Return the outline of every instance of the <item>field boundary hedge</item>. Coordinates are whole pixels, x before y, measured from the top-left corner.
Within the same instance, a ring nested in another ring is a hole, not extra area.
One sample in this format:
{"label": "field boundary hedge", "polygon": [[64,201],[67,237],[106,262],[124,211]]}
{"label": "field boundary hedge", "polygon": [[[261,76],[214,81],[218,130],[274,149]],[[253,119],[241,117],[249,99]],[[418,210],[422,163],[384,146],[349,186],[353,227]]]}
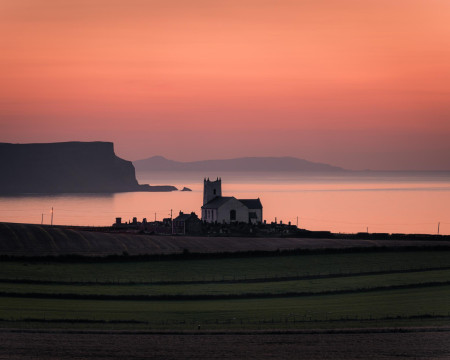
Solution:
{"label": "field boundary hedge", "polygon": [[[446,325],[435,326],[425,326],[403,327],[399,326],[391,327],[376,327],[362,328],[302,329],[295,328],[273,329],[223,329],[195,330],[185,329],[181,330],[165,329],[125,330],[101,329],[80,329],[70,328],[66,329],[54,328],[0,328],[0,333],[20,333],[37,334],[41,333],[52,334],[86,334],[99,335],[103,334],[110,335],[185,335],[189,336],[204,335],[272,335],[295,334],[370,334],[397,333],[416,333],[439,332],[450,332],[450,327]],[[332,320],[316,320],[308,321],[314,323],[344,321],[372,321],[375,323],[385,320],[393,320],[387,316],[386,318],[367,318]],[[429,319],[429,314],[425,314],[414,317],[404,316],[400,318],[405,320],[424,319]],[[0,322],[11,323],[20,323],[24,321],[20,319],[14,320],[0,318]],[[36,319],[36,322],[47,323],[53,323],[53,319]],[[61,319],[71,323],[73,319]],[[260,324],[256,319],[253,324]],[[442,318],[441,316],[435,315],[436,318]],[[145,322],[148,324],[155,324],[151,322]],[[296,323],[303,321],[296,320]]]}
{"label": "field boundary hedge", "polygon": [[227,284],[250,283],[280,282],[287,281],[306,280],[327,279],[379,275],[399,274],[406,273],[423,272],[445,270],[450,270],[450,266],[445,267],[420,268],[412,269],[384,270],[378,271],[337,273],[309,275],[287,276],[257,278],[253,278],[206,280],[167,281],[156,281],[150,282],[140,281],[60,281],[44,280],[22,279],[0,279],[0,283],[21,284],[48,285],[96,285],[119,286],[148,285],[185,285],[208,284]]}
{"label": "field boundary hedge", "polygon": [[153,254],[131,255],[125,252],[120,255],[95,256],[74,254],[58,255],[34,256],[0,255],[0,261],[56,262],[61,263],[93,263],[136,262],[149,261],[182,260],[215,259],[240,258],[265,257],[278,256],[305,255],[336,254],[369,253],[404,252],[437,251],[450,251],[450,241],[448,245],[418,246],[378,246],[356,247],[328,248],[300,249],[264,250],[248,251],[199,253],[195,252],[191,252],[186,249],[181,253],[161,254]]}
{"label": "field boundary hedge", "polygon": [[409,289],[445,286],[450,285],[450,281],[443,281],[441,282],[431,282],[397,285],[341,290],[332,290],[312,292],[295,292],[273,293],[253,293],[231,294],[220,294],[214,295],[210,294],[174,295],[165,294],[161,295],[115,295],[93,294],[57,293],[40,293],[32,292],[28,293],[8,292],[0,292],[0,297],[27,298],[52,299],[90,300],[120,300],[143,301],[164,301],[209,300],[243,299],[260,298],[277,298],[296,297],[319,296],[349,294],[373,292]]}

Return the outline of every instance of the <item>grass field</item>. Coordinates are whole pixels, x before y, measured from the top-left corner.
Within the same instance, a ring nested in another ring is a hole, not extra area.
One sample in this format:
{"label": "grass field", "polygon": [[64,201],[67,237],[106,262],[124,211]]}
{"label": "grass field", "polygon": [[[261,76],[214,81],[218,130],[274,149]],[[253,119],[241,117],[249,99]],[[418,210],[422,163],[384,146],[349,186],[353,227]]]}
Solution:
{"label": "grass field", "polygon": [[204,329],[243,328],[328,327],[341,327],[343,322],[348,326],[398,326],[406,324],[422,325],[431,324],[448,325],[449,305],[444,299],[450,299],[450,286],[421,289],[412,289],[341,295],[286,298],[222,300],[204,301],[118,301],[39,299],[1,298],[0,316],[3,320],[3,327],[14,323],[29,327],[48,327],[76,325],[83,327],[179,329],[194,329],[199,323]]}
{"label": "grass field", "polygon": [[134,282],[159,282],[163,281],[176,282],[260,279],[296,276],[301,276],[384,271],[450,267],[450,251],[422,251],[400,252],[370,253],[317,254],[305,255],[229,258],[209,259],[147,261],[137,262],[97,263],[79,263],[4,261],[0,262],[0,280],[19,280],[23,279],[47,281],[82,282]]}
{"label": "grass field", "polygon": [[[209,329],[248,329],[404,326],[449,325],[450,321],[450,252],[444,251],[406,251],[293,255],[286,256],[244,257],[209,259],[142,261],[99,263],[65,263],[53,261],[4,261],[0,263],[0,326],[5,327],[141,329],[193,329],[199,326]],[[154,296],[166,297],[163,301]],[[102,298],[92,299],[99,294]],[[132,298],[142,296],[139,300]]]}
{"label": "grass field", "polygon": [[449,282],[450,276],[450,270],[423,271],[365,276],[352,276],[306,280],[274,281],[239,283],[215,283],[173,284],[151,285],[135,284],[123,285],[119,284],[115,285],[110,284],[104,285],[88,284],[90,285],[28,284],[0,283],[0,293],[12,293],[25,294],[29,293],[42,294],[65,294],[119,296],[145,295],[150,297],[165,295],[175,296],[180,295],[201,296],[206,295],[220,297],[220,295],[226,296],[239,295],[260,294],[262,297],[267,294],[287,294],[291,293],[308,294],[353,290],[360,291],[381,287],[390,287],[411,285],[411,287],[418,285]]}

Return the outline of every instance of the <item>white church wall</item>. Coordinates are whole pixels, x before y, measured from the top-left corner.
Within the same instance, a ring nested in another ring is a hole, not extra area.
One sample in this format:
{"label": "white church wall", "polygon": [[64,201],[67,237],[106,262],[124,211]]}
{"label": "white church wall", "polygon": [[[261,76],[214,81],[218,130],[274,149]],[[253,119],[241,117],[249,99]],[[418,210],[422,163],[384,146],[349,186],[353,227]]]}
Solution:
{"label": "white church wall", "polygon": [[211,223],[217,221],[218,218],[217,209],[202,209],[202,220]]}
{"label": "white church wall", "polygon": [[254,219],[253,220],[254,223],[258,223],[263,221],[262,218],[262,209],[249,209],[249,212],[255,212],[257,217],[258,218]]}
{"label": "white church wall", "polygon": [[225,223],[230,223],[230,214],[231,210],[236,210],[236,222],[248,222],[248,208],[235,198],[231,198],[231,199],[221,206],[218,210],[217,221],[221,223],[225,221]]}

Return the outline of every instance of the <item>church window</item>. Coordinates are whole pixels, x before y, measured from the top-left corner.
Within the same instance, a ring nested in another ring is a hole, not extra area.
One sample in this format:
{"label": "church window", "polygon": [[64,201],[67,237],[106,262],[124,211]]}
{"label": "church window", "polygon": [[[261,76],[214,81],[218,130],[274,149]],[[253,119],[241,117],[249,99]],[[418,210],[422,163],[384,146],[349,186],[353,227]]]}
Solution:
{"label": "church window", "polygon": [[230,210],[230,221],[235,221],[236,219],[236,210]]}
{"label": "church window", "polygon": [[216,189],[214,189],[213,192],[214,195],[216,195]]}

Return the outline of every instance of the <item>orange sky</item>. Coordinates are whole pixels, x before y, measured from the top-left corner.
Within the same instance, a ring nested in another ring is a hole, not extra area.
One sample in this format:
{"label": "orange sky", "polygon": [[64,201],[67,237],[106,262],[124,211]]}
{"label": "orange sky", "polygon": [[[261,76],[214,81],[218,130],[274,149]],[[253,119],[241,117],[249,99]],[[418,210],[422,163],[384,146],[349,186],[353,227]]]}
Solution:
{"label": "orange sky", "polygon": [[321,0],[271,1],[105,0],[0,0],[0,142],[41,142],[79,140],[97,140],[114,141],[117,155],[133,160],[159,154],[178,160],[189,160],[266,155],[290,155],[356,169],[450,169],[450,0]]}

